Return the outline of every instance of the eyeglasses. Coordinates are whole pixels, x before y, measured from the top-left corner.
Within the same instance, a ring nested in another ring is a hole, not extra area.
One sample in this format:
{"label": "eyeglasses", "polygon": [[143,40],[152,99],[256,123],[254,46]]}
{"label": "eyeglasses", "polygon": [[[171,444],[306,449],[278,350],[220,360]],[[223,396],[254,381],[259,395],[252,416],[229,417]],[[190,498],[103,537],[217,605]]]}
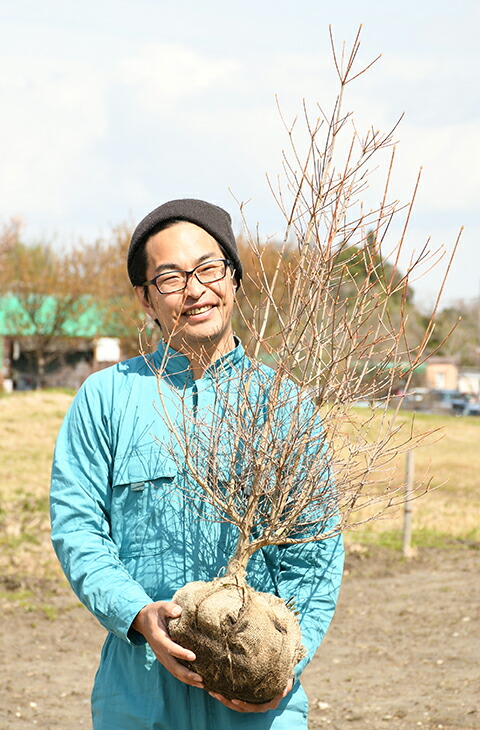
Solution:
{"label": "eyeglasses", "polygon": [[166,294],[173,293],[185,290],[189,279],[193,274],[201,284],[210,284],[225,278],[228,267],[232,268],[232,264],[230,260],[226,259],[218,259],[199,264],[193,269],[189,271],[181,270],[175,270],[163,272],[156,276],[152,279],[143,283],[143,286],[154,285],[161,294]]}

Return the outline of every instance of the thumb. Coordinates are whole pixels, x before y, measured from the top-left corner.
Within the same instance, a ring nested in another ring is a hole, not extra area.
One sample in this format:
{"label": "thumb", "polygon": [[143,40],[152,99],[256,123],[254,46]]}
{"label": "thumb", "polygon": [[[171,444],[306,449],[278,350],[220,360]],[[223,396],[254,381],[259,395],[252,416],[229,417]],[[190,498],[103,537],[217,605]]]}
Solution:
{"label": "thumb", "polygon": [[181,615],[182,611],[182,607],[180,605],[173,602],[169,602],[164,605],[164,612],[165,616],[172,618],[177,618]]}

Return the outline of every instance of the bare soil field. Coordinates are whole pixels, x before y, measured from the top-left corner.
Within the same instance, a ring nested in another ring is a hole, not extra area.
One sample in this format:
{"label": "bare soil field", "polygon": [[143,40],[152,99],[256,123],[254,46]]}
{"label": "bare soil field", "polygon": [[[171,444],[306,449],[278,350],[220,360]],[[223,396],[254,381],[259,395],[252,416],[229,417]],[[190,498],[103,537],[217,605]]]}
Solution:
{"label": "bare soil field", "polygon": [[[304,676],[303,682],[310,699],[310,727],[332,729],[412,730],[416,728],[455,730],[473,730],[480,727],[480,645],[478,587],[480,553],[477,546],[456,545],[449,549],[422,549],[414,559],[405,562],[397,552],[376,547],[367,552],[362,548],[349,550],[344,582],[336,615],[326,638]],[[0,608],[2,627],[2,649],[0,655],[0,729],[41,727],[45,730],[73,730],[90,727],[89,697],[104,631],[78,602],[66,586],[60,587],[57,581],[27,579],[30,584],[24,586],[9,577],[2,580]],[[38,610],[22,607],[8,596],[18,596],[23,588],[33,593]]]}

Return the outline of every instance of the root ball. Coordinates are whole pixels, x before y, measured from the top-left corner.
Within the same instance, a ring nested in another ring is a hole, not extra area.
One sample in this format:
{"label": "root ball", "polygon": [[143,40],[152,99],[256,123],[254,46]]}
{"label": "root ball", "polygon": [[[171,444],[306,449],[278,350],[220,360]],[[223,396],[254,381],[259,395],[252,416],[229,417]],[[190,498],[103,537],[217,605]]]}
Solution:
{"label": "root ball", "polygon": [[263,703],[269,701],[283,692],[293,674],[295,665],[306,654],[301,642],[301,633],[297,618],[281,599],[271,594],[256,592],[244,582],[230,577],[223,577],[210,582],[192,582],[177,591],[172,599],[183,608],[180,618],[169,620],[169,633],[173,640],[196,654],[196,660],[187,665],[202,676],[207,690],[218,692],[228,698],[254,703]]}

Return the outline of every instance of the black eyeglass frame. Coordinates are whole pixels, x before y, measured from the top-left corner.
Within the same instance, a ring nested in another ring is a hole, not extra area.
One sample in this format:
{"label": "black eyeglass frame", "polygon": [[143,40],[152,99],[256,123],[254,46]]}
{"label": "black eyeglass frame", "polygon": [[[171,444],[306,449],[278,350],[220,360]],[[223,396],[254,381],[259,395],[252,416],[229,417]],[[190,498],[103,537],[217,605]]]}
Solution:
{"label": "black eyeglass frame", "polygon": [[[189,279],[193,274],[201,284],[206,285],[220,281],[224,279],[226,275],[229,266],[232,272],[234,269],[232,261],[228,259],[212,259],[214,260],[205,261],[199,264],[190,271],[182,270],[171,270],[162,272],[150,280],[143,283],[142,286],[154,285],[159,293],[163,295],[180,292],[185,290],[188,284]],[[184,275],[184,284],[180,288],[166,292],[162,292],[157,281],[160,277],[164,277],[170,274],[180,274]],[[222,275],[214,279],[210,279],[209,281],[202,281],[197,272],[197,269],[213,263],[218,263],[220,262],[224,264],[224,270]]]}

